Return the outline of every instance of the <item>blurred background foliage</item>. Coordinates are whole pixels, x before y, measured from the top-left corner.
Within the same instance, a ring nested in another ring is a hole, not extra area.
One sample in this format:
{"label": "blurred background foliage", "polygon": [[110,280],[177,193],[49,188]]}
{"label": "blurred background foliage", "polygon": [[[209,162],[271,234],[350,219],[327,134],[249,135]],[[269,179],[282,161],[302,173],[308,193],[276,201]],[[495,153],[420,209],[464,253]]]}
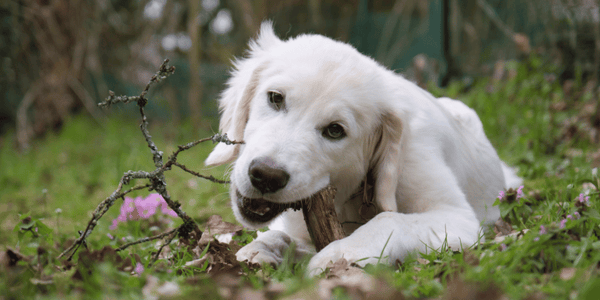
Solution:
{"label": "blurred background foliage", "polygon": [[[243,55],[248,39],[254,36],[263,20],[273,19],[276,31],[283,39],[303,33],[319,33],[350,43],[363,53],[371,56],[386,66],[402,73],[422,86],[445,86],[456,80],[466,89],[479,76],[490,76],[497,79],[516,75],[508,62],[516,60],[526,61],[533,55],[556,67],[556,73],[548,78],[568,88],[576,78],[596,88],[600,63],[600,37],[599,4],[597,0],[385,0],[379,1],[357,0],[122,0],[11,0],[0,2],[0,143],[12,143],[22,150],[27,149],[33,139],[44,135],[50,130],[59,130],[68,116],[83,112],[102,124],[106,112],[97,108],[96,103],[107,96],[109,88],[119,94],[135,95],[145,85],[163,59],[168,57],[177,68],[176,74],[152,92],[149,111],[163,120],[176,124],[190,118],[195,129],[217,131],[216,121],[218,114],[215,101],[223,87],[233,57]],[[15,141],[3,141],[3,133],[14,130]],[[116,109],[125,113],[132,107]]]}

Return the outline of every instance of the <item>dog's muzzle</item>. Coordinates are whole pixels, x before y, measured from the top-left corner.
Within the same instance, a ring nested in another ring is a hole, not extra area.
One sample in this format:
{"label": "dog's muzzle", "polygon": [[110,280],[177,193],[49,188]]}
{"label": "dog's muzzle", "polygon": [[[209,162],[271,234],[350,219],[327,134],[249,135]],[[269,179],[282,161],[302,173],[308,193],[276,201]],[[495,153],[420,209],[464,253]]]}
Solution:
{"label": "dog's muzzle", "polygon": [[264,223],[273,219],[279,215],[279,214],[288,209],[298,210],[302,209],[303,200],[305,199],[290,203],[276,203],[260,198],[247,198],[243,196],[236,189],[237,203],[239,210],[244,217],[250,221]]}

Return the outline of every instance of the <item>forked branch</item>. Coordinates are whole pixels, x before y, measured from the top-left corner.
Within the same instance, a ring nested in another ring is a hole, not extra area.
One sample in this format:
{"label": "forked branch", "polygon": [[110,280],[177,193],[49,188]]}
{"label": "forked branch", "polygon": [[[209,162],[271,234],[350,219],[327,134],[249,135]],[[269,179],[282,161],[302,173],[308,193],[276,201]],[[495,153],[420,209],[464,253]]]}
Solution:
{"label": "forked branch", "polygon": [[[78,239],[71,246],[58,256],[59,259],[70,253],[67,260],[71,260],[81,245],[85,243],[85,239],[90,235],[100,219],[116,201],[132,191],[146,188],[150,191],[156,191],[161,195],[171,209],[183,220],[183,224],[178,228],[154,237],[142,239],[133,243],[127,244],[118,249],[120,251],[132,245],[165,237],[169,238],[154,256],[155,262],[163,247],[178,235],[186,239],[199,239],[202,233],[197,224],[181,208],[181,204],[177,201],[172,200],[168,192],[164,172],[170,170],[172,164],[193,175],[219,183],[228,183],[227,181],[219,180],[211,176],[205,176],[189,169],[184,165],[177,162],[177,157],[180,153],[206,141],[221,142],[228,144],[239,144],[244,142],[229,140],[226,135],[216,134],[210,137],[198,140],[181,146],[170,156],[166,162],[163,161],[163,154],[154,143],[148,129],[148,123],[144,108],[148,101],[146,96],[152,84],[159,82],[175,72],[174,66],[168,66],[167,58],[160,67],[157,73],[153,76],[139,96],[116,96],[111,90],[106,100],[97,106],[108,107],[114,104],[136,102],[139,108],[141,119],[140,129],[150,150],[155,167],[154,171],[126,171],[120,180],[116,190],[98,205],[85,229]],[[147,179],[149,183],[122,191],[124,186],[128,185],[132,179]]]}

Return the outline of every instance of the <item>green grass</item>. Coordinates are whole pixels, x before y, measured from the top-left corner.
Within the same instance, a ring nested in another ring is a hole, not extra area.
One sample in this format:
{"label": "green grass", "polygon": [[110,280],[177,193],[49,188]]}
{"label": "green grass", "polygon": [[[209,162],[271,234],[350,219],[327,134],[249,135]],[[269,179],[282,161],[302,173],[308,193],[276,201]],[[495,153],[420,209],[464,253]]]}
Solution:
{"label": "green grass", "polygon": [[[464,251],[443,247],[408,259],[399,266],[367,266],[366,271],[408,297],[435,297],[452,294],[459,290],[476,290],[481,299],[498,292],[516,300],[537,294],[556,299],[577,297],[587,299],[598,294],[600,251],[600,217],[597,191],[590,191],[590,207],[581,207],[575,200],[583,191],[584,182],[592,182],[598,188],[598,177],[592,175],[592,164],[599,163],[592,155],[598,148],[590,134],[590,128],[597,126],[598,96],[584,89],[584,84],[576,79],[572,93],[565,93],[557,82],[546,80],[555,69],[534,56],[526,64],[509,63],[508,67],[516,71],[516,77],[495,83],[485,78],[478,80],[467,90],[459,83],[445,89],[429,88],[436,95],[460,99],[478,112],[489,138],[503,160],[519,168],[519,174],[525,179],[524,196],[520,202],[500,202],[500,207],[514,231],[524,233],[496,244],[493,232],[487,232],[485,241]],[[72,299],[117,297],[128,299],[144,298],[141,290],[155,277],[162,283],[169,281],[179,283],[183,298],[204,299],[223,297],[224,279],[208,276],[201,268],[193,270],[183,265],[194,257],[183,245],[171,244],[172,259],[148,266],[155,243],[141,244],[102,259],[88,259],[99,263],[82,263],[66,271],[57,271],[64,264],[54,258],[83,230],[96,206],[114,190],[123,173],[129,170],[154,170],[151,155],[139,131],[139,118],[114,113],[100,126],[86,117],[74,117],[66,122],[63,129],[33,143],[30,152],[22,154],[13,149],[14,134],[10,132],[0,140],[0,243],[31,257],[29,264],[22,261],[15,267],[0,266],[0,298],[28,297]],[[228,222],[235,222],[228,204],[227,187],[198,179],[179,170],[166,172],[168,188],[173,199],[182,203],[182,209],[197,221],[201,228],[210,215],[219,214]],[[309,295],[316,290],[316,280],[307,280],[302,277],[306,263],[294,264],[288,262],[277,269],[267,266],[248,270],[234,282],[236,294],[246,288],[267,291],[278,281],[286,287],[275,295]],[[111,221],[119,215],[120,200],[101,220],[88,241],[90,249],[101,249],[107,245],[115,248],[124,242],[153,235],[180,224],[177,220],[170,224],[162,217],[128,222],[110,231]],[[195,132],[190,124],[155,124],[150,114],[151,131],[159,148],[168,156],[178,145],[209,136],[211,132]],[[225,177],[226,167],[205,168],[203,162],[213,146],[210,142],[181,153],[178,161],[202,173],[220,178]],[[357,295],[351,287],[337,287],[331,293],[341,299]],[[125,266],[138,263],[147,267],[142,276],[132,276]],[[38,233],[30,232],[21,220],[27,213],[38,226]],[[561,228],[561,221],[577,212],[582,218],[569,220]],[[132,193],[131,197],[148,195],[144,190]],[[80,272],[83,280],[72,280],[76,272]],[[39,281],[51,276],[52,282],[44,284]],[[593,107],[596,112],[586,113],[585,107]],[[540,235],[541,225],[546,232]],[[251,234],[239,238],[249,239]]]}

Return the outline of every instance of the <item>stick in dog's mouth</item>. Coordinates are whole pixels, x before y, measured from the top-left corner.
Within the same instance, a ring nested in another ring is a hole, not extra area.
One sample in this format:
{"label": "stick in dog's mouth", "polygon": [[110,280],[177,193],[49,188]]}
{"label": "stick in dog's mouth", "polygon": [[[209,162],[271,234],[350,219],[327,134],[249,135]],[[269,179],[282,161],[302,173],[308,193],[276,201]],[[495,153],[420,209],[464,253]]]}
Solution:
{"label": "stick in dog's mouth", "polygon": [[243,197],[237,190],[238,204],[241,212],[247,219],[258,222],[268,222],[284,211],[288,209],[298,210],[302,209],[307,228],[317,250],[319,251],[333,241],[343,238],[345,235],[344,231],[338,219],[333,202],[336,194],[336,188],[329,186],[307,198],[291,203],[276,203],[260,198],[254,199]]}

